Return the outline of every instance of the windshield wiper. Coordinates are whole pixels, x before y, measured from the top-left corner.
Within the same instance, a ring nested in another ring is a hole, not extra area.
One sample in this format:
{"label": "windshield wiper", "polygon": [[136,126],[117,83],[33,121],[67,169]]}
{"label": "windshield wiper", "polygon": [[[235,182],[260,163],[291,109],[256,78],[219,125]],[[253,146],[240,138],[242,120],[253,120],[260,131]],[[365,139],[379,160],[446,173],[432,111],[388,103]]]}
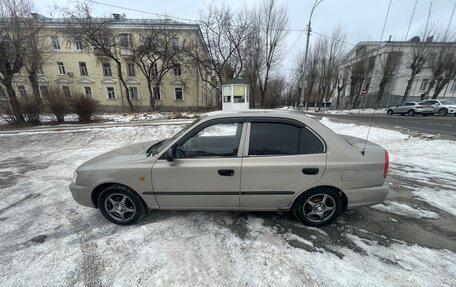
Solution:
{"label": "windshield wiper", "polygon": [[154,144],[150,147],[148,149],[146,152],[146,156],[149,157],[150,157],[153,151],[158,147],[165,141],[167,140],[165,139],[162,140]]}

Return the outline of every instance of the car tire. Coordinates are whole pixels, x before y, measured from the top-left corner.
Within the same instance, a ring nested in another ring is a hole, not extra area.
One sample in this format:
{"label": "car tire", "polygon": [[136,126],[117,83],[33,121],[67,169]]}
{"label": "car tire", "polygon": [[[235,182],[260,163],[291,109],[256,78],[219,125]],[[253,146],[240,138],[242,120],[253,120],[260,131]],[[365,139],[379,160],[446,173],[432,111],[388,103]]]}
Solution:
{"label": "car tire", "polygon": [[409,110],[407,113],[408,116],[412,116],[413,117],[415,115],[415,111],[413,110]]}
{"label": "car tire", "polygon": [[342,212],[344,208],[342,198],[336,190],[329,188],[317,188],[305,192],[297,198],[292,207],[292,211],[299,221],[308,226],[318,227],[326,225],[335,220]]}
{"label": "car tire", "polygon": [[440,109],[438,112],[439,115],[442,116],[446,116],[448,114],[448,110],[444,108],[445,109]]}
{"label": "car tire", "polygon": [[129,225],[137,223],[144,217],[147,212],[147,208],[145,202],[140,198],[138,194],[128,187],[121,185],[112,185],[104,190],[100,195],[98,199],[98,206],[104,217],[113,223],[120,225]]}
{"label": "car tire", "polygon": [[389,115],[393,115],[393,110],[391,109],[387,111],[388,116]]}

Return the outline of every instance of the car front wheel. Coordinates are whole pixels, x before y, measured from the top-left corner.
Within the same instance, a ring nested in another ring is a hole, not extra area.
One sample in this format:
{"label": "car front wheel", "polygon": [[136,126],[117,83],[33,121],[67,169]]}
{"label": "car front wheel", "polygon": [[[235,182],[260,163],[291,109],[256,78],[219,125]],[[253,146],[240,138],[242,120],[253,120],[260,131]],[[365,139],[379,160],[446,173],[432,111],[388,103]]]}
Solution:
{"label": "car front wheel", "polygon": [[118,185],[114,185],[105,189],[98,198],[98,206],[104,217],[115,224],[124,225],[129,225],[137,223],[143,218],[147,211],[145,203],[135,192],[126,186]]}
{"label": "car front wheel", "polygon": [[393,109],[392,111],[391,109],[387,111],[388,116],[389,115],[393,115]]}
{"label": "car front wheel", "polygon": [[448,112],[448,110],[446,109],[443,109],[439,110],[438,114],[441,116],[446,116]]}
{"label": "car front wheel", "polygon": [[343,201],[338,192],[332,189],[319,188],[317,189],[310,190],[304,193],[297,199],[292,208],[294,215],[304,224],[309,226],[318,227],[329,224],[337,218],[343,210]]}

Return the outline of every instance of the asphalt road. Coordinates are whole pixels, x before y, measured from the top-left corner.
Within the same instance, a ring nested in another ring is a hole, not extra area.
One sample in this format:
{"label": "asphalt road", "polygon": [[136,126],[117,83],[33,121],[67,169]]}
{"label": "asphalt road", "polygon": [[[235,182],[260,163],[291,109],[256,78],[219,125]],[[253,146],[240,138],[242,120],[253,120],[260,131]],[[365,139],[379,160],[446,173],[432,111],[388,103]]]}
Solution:
{"label": "asphalt road", "polygon": [[[421,116],[415,116],[413,117],[396,115],[390,116],[385,114],[381,111],[377,111],[373,120],[373,126],[381,126],[391,128],[391,127],[405,129],[418,132],[435,135],[439,135],[440,138],[455,140],[456,138],[456,116],[452,115],[449,115],[445,117],[437,116],[429,116],[425,117]],[[340,121],[357,122],[367,124],[371,121],[372,115],[364,114],[324,114],[325,117],[334,118]]]}

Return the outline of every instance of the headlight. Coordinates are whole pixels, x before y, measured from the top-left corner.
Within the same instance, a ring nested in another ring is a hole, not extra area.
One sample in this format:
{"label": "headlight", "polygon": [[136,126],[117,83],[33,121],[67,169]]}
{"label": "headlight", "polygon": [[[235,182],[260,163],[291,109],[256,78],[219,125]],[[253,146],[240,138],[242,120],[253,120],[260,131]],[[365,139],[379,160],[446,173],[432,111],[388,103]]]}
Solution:
{"label": "headlight", "polygon": [[78,176],[78,172],[76,171],[74,171],[73,176],[73,181],[75,184]]}

